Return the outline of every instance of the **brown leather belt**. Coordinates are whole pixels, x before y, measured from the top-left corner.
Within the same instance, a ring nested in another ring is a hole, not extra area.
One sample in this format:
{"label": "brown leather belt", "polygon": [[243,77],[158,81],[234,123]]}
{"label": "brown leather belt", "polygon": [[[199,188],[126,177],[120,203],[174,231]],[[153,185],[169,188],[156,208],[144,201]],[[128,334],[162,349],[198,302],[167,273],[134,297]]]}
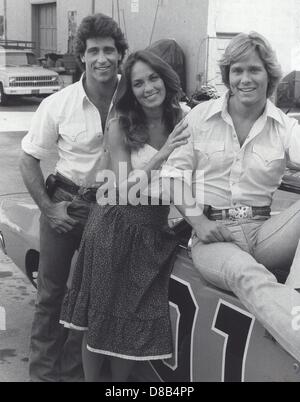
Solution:
{"label": "brown leather belt", "polygon": [[211,220],[230,220],[237,221],[241,220],[250,219],[258,216],[269,217],[271,210],[270,206],[257,207],[253,206],[244,206],[226,209],[216,209],[210,206],[205,208],[205,213],[207,217]]}

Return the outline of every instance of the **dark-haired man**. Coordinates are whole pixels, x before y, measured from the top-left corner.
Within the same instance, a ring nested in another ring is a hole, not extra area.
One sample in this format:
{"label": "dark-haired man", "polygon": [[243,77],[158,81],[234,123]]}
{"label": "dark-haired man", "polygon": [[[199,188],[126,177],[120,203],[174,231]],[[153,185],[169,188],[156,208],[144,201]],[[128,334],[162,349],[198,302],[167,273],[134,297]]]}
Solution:
{"label": "dark-haired man", "polygon": [[[128,47],[123,34],[117,24],[109,17],[101,14],[85,17],[79,27],[76,38],[76,55],[85,71],[80,81],[45,99],[39,107],[34,117],[29,131],[22,141],[23,154],[20,163],[20,167],[24,181],[31,195],[41,210],[40,233],[40,257],[37,301],[31,336],[29,373],[31,381],[78,381],[82,375],[80,353],[81,341],[72,331],[68,332],[59,323],[59,316],[73,255],[79,244],[90,208],[95,199],[95,192],[98,172],[107,165],[103,143],[106,124],[113,115],[115,99],[118,91],[118,69]],[[50,151],[57,145],[59,158],[56,165],[55,174],[50,176],[45,183],[40,166],[40,160],[47,159]]]}

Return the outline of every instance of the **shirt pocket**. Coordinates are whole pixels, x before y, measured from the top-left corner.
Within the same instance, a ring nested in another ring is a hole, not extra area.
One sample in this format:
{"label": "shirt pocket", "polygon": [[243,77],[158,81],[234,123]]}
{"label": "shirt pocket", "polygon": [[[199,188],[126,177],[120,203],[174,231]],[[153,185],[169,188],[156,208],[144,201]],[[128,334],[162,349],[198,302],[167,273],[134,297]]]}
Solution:
{"label": "shirt pocket", "polygon": [[281,148],[272,147],[268,147],[267,145],[258,144],[254,144],[253,147],[252,152],[256,155],[258,156],[259,160],[263,162],[264,165],[269,167],[277,162],[281,162],[283,161],[285,157],[285,153],[283,149]]}
{"label": "shirt pocket", "polygon": [[209,159],[222,158],[224,157],[225,148],[225,144],[224,141],[216,141],[210,140],[212,141],[198,141],[194,143],[194,147],[196,151],[200,153],[204,156]]}
{"label": "shirt pocket", "polygon": [[84,122],[66,122],[59,125],[59,134],[67,139],[69,139],[74,142],[78,142],[85,139],[86,137],[86,127]]}

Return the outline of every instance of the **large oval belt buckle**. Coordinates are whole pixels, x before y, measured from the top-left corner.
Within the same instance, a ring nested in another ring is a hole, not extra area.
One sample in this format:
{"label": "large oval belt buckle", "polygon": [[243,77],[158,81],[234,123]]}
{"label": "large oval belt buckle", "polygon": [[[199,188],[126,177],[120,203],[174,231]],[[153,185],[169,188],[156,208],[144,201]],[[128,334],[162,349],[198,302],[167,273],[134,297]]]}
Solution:
{"label": "large oval belt buckle", "polygon": [[229,219],[232,220],[241,220],[249,218],[252,216],[251,209],[250,207],[245,206],[241,207],[233,208],[229,209]]}

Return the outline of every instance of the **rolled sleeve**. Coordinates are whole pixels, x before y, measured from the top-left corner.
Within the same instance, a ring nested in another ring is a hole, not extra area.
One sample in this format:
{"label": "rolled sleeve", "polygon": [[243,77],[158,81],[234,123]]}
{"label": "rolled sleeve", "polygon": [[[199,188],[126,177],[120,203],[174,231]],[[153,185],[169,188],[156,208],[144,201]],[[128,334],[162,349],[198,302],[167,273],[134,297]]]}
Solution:
{"label": "rolled sleeve", "polygon": [[30,128],[28,133],[23,139],[21,145],[23,151],[37,159],[40,160],[47,158],[49,154],[54,148],[57,142],[58,138],[58,122],[55,116],[55,110],[53,106],[53,100],[45,99],[40,105],[35,113],[31,122]]}

